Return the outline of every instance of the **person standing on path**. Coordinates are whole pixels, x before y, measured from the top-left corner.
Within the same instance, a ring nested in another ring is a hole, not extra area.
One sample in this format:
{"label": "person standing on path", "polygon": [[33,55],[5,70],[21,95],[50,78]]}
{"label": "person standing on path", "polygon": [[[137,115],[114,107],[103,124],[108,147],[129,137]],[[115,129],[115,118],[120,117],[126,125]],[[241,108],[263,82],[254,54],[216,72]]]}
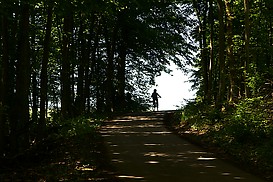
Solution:
{"label": "person standing on path", "polygon": [[158,112],[158,96],[160,98],[162,97],[158,94],[156,89],[154,89],[154,93],[153,91],[151,98],[152,96],[153,102],[154,111],[156,108]]}

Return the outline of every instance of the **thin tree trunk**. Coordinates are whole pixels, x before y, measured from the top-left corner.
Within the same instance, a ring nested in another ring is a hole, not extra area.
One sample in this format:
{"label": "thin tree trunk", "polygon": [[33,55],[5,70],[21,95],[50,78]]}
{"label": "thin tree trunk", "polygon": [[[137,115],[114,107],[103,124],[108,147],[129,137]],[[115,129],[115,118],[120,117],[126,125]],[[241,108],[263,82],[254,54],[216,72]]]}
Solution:
{"label": "thin tree trunk", "polygon": [[79,38],[81,50],[81,57],[79,61],[78,68],[78,72],[77,89],[77,96],[75,102],[76,110],[79,112],[76,114],[80,115],[84,113],[85,100],[84,95],[84,74],[86,59],[86,41],[83,34],[83,22],[81,21],[80,20]]}
{"label": "thin tree trunk", "polygon": [[121,111],[125,109],[125,75],[126,57],[126,43],[123,41],[122,40],[120,51],[120,56],[118,60],[118,76],[117,74],[118,82],[118,96],[119,102],[118,109]]}
{"label": "thin tree trunk", "polygon": [[110,33],[107,29],[107,27],[105,27],[105,36],[107,51],[107,62],[106,75],[107,79],[106,84],[106,111],[110,113],[114,111],[114,98],[115,96],[113,79],[114,77],[114,56],[116,43],[117,29],[117,25],[115,25],[115,27],[112,31],[112,33],[109,40],[109,34]]}
{"label": "thin tree trunk", "polygon": [[72,102],[71,96],[71,92],[70,67],[70,56],[69,58],[71,36],[72,32],[72,24],[73,18],[71,12],[69,11],[65,17],[64,20],[64,25],[63,41],[62,54],[62,58],[61,83],[62,87],[61,92],[61,111],[62,117],[63,119],[67,119],[71,115],[70,111]]}
{"label": "thin tree trunk", "polygon": [[45,118],[46,120],[46,104],[47,100],[48,80],[48,76],[47,71],[48,73],[47,67],[48,69],[50,43],[51,33],[52,26],[52,22],[53,6],[51,5],[49,5],[47,9],[47,15],[46,32],[43,45],[44,48],[43,51],[42,67],[41,72],[41,86],[40,95],[41,93],[40,100],[40,116],[39,127],[40,133],[43,133],[46,123]]}
{"label": "thin tree trunk", "polygon": [[[85,83],[84,88],[85,86],[85,92],[84,96],[86,103],[86,110],[88,114],[91,110],[91,88],[90,90],[92,79],[92,75],[94,74],[96,59],[96,54],[98,46],[98,37],[99,39],[98,33],[95,32],[95,28],[96,16],[92,14],[92,18],[90,26],[91,26],[90,31],[90,35],[88,38],[87,48],[86,53],[86,58],[85,77]],[[93,47],[92,45],[93,37],[94,39]],[[91,59],[90,57],[91,55]]]}
{"label": "thin tree trunk", "polygon": [[229,102],[233,102],[236,96],[234,95],[237,93],[235,89],[236,89],[236,84],[235,86],[236,81],[235,80],[236,76],[235,69],[235,61],[233,53],[233,45],[234,47],[233,40],[233,18],[234,20],[232,9],[232,5],[230,0],[225,0],[226,11],[227,19],[227,27],[226,25],[227,33],[227,52],[229,67],[229,79],[230,83],[229,92]]}
{"label": "thin tree trunk", "polygon": [[[84,110],[88,113],[90,112],[91,108],[91,103],[90,105],[91,100],[90,97],[91,97],[90,93],[91,81],[91,76],[93,72],[94,68],[94,65],[92,64],[93,60],[93,53],[91,54],[92,41],[92,37],[91,33],[88,39],[86,55],[86,60],[85,75],[84,96],[86,104],[86,109]],[[90,32],[92,32],[93,32],[93,30],[92,28]],[[93,22],[92,25],[94,25]],[[95,58],[95,53],[94,56]],[[91,56],[91,59],[90,57]]]}
{"label": "thin tree trunk", "polygon": [[100,82],[101,78],[99,75],[101,74],[101,66],[99,60],[98,46],[99,38],[99,33],[101,29],[100,25],[97,26],[99,26],[95,34],[95,39],[93,49],[91,55],[91,74],[90,78],[93,82],[94,80],[95,85],[96,103],[96,109],[98,113],[101,113],[105,108],[104,109],[104,104],[103,102],[105,98],[104,99],[102,95],[103,90],[100,88],[102,87],[101,85],[103,81]]}
{"label": "thin tree trunk", "polygon": [[209,58],[210,58],[209,62],[208,71],[209,76],[208,77],[208,93],[207,97],[208,103],[211,103],[212,97],[213,78],[214,60],[214,47],[213,38],[214,24],[213,7],[213,1],[211,0],[209,0],[209,13],[210,31],[210,54]]}
{"label": "thin tree trunk", "polygon": [[37,105],[38,99],[38,88],[37,75],[36,70],[33,70],[32,73],[32,123],[36,123],[38,119],[38,103]]}
{"label": "thin tree trunk", "polygon": [[8,45],[8,20],[6,16],[2,16],[1,21],[1,29],[2,45],[2,62],[0,65],[0,127],[0,157],[4,154],[6,147],[5,136],[8,132],[6,126],[7,117],[6,119],[7,112],[6,108],[7,100],[7,86],[8,72],[8,56],[9,52]]}
{"label": "thin tree trunk", "polygon": [[222,103],[224,99],[225,89],[225,59],[224,55],[225,47],[225,43],[224,24],[224,4],[222,0],[217,0],[218,9],[219,27],[219,51],[218,55],[219,63],[219,79],[218,84],[219,86],[218,90],[217,101],[216,105],[218,108],[222,106]]}
{"label": "thin tree trunk", "polygon": [[250,32],[250,22],[249,18],[250,14],[250,7],[249,0],[244,0],[244,4],[245,20],[245,53],[244,70],[244,77],[245,97],[249,97],[249,90],[247,78],[249,70],[249,58],[250,58],[249,54],[249,50]]}
{"label": "thin tree trunk", "polygon": [[207,45],[206,26],[207,28],[207,15],[206,17],[207,11],[207,4],[206,4],[203,15],[203,18],[201,32],[202,37],[201,39],[203,47],[201,49],[202,58],[203,76],[204,82],[203,80],[204,88],[205,100],[207,103],[209,99],[208,98],[209,86],[208,81],[209,83],[208,64],[209,66],[208,62]]}
{"label": "thin tree trunk", "polygon": [[[36,67],[38,67],[35,65],[38,65],[36,59],[38,57],[37,55],[39,52],[39,47],[37,50],[33,49],[30,53],[32,62],[31,63],[31,84],[32,90],[31,101],[30,101],[32,105],[31,116],[31,123],[34,124],[34,123],[36,124],[38,120],[38,95],[39,97],[38,89],[37,72],[38,72]],[[37,38],[34,32],[35,31],[32,31],[30,36],[31,38],[31,45],[35,45],[36,38]],[[31,17],[31,24],[35,24],[35,16],[32,12]]]}

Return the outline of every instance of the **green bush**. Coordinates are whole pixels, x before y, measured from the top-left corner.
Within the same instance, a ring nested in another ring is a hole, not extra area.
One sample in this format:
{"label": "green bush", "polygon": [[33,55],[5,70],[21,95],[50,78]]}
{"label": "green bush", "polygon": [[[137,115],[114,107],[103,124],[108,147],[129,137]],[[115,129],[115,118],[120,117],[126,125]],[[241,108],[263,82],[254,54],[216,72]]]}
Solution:
{"label": "green bush", "polygon": [[102,122],[102,120],[101,119],[97,119],[89,118],[84,116],[80,116],[72,119],[63,120],[59,119],[53,120],[52,121],[48,123],[48,130],[50,130],[54,132],[49,132],[56,137],[69,137],[82,135],[90,133],[94,133],[97,128],[101,126]]}
{"label": "green bush", "polygon": [[242,100],[239,104],[237,104],[236,108],[233,113],[229,119],[229,121],[226,125],[226,129],[225,127],[226,132],[233,136],[237,142],[243,143],[248,142],[254,142],[254,143],[258,142],[263,138],[265,138],[268,134],[268,113],[267,113],[265,108],[266,104],[262,98],[258,97],[259,98],[254,98]]}

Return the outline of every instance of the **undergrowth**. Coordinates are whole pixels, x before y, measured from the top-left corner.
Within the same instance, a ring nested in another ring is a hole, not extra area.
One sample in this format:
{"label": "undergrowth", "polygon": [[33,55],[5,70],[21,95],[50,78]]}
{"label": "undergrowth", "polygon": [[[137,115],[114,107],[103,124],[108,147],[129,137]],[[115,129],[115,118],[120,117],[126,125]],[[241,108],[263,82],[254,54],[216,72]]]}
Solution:
{"label": "undergrowth", "polygon": [[33,146],[28,152],[21,156],[19,156],[12,160],[4,161],[5,165],[0,165],[0,181],[101,181],[110,182],[118,181],[114,176],[112,166],[110,166],[110,160],[107,155],[103,140],[97,130],[102,124],[102,119],[92,119],[88,117],[81,116],[73,119],[64,120],[53,118],[55,119],[47,122],[47,131],[48,137],[41,142]]}
{"label": "undergrowth", "polygon": [[272,107],[273,103],[260,97],[242,100],[238,104],[228,105],[228,104],[220,110],[215,109],[215,107],[206,105],[200,102],[193,102],[184,107],[180,113],[176,113],[172,125],[179,129],[182,133],[191,135],[191,137],[196,138],[206,145],[210,145],[218,148],[225,153],[229,155],[240,164],[247,166],[249,169],[254,170],[267,179],[272,179],[273,163],[273,127],[272,122],[273,112]]}

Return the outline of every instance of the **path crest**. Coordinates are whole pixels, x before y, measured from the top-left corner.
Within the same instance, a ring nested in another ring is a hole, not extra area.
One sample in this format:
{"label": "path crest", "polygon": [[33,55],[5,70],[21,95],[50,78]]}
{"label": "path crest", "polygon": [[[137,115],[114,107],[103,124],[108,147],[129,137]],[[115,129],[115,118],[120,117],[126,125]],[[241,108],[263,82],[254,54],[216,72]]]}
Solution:
{"label": "path crest", "polygon": [[263,180],[236,167],[226,162],[216,158],[214,154],[190,143],[166,129],[163,123],[164,112],[149,112],[139,114],[124,116],[110,121],[101,129],[101,133],[105,140],[113,164],[117,171],[117,176],[125,181],[170,182],[232,182],[236,181],[241,182],[262,182]]}

